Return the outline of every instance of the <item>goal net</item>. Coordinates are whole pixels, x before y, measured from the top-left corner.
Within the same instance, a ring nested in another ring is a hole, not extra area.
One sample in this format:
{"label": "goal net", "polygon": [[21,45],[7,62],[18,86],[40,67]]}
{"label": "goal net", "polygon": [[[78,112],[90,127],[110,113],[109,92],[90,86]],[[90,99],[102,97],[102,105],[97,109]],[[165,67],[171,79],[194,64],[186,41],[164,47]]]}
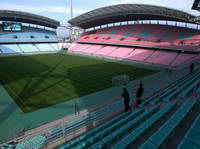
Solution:
{"label": "goal net", "polygon": [[125,75],[122,75],[116,76],[112,78],[112,85],[116,86],[120,86],[128,84],[130,81],[130,77],[129,76],[124,74]]}

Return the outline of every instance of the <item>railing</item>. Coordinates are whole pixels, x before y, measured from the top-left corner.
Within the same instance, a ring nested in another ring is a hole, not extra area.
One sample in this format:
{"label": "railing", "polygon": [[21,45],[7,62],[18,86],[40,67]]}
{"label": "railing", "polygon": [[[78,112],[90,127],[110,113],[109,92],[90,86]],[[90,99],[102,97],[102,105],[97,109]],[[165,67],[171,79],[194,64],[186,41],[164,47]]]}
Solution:
{"label": "railing", "polygon": [[[113,110],[113,105],[120,105],[119,101],[116,102],[114,101],[111,102],[106,104],[104,108],[99,108],[99,110],[92,109],[95,111],[90,113],[86,111],[81,113],[79,113],[78,107],[74,105],[74,109],[76,112],[75,114],[69,117],[64,118],[55,122],[50,123],[40,127],[33,130],[26,131],[21,133],[17,138],[13,139],[8,142],[15,142],[18,144],[25,142],[30,139],[39,136],[43,136],[46,138],[45,142],[40,142],[39,145],[44,148],[47,148],[52,145],[56,142],[60,140],[64,140],[64,142],[67,141],[70,136],[75,137],[74,134],[75,134],[82,129],[86,129],[89,125],[95,126],[102,120],[107,118],[119,111],[120,108],[114,108]],[[29,148],[29,144],[23,146],[26,148]],[[0,145],[1,146],[2,146],[7,143],[3,143],[5,144]],[[34,145],[38,146],[38,143]],[[74,122],[77,121],[79,122]]]}
{"label": "railing", "polygon": [[[55,141],[57,145],[58,145],[62,144],[67,141],[77,136],[77,132],[79,132],[83,129],[83,132],[87,130],[88,132],[88,126],[96,127],[101,121],[106,119],[112,116],[121,110],[122,110],[123,106],[121,100],[118,99],[121,97],[119,97],[105,104],[100,107],[96,107],[95,109],[90,109],[87,111],[83,111],[79,112],[78,105],[74,105],[74,109],[75,113],[71,116],[46,124],[44,124],[41,126],[37,128],[32,130],[28,130],[20,134],[14,139],[8,142],[16,142],[18,143],[26,141],[34,137],[43,135],[47,139],[43,142],[39,142],[42,144],[38,144],[43,148],[49,148],[49,147],[54,145]],[[150,84],[149,85],[153,87],[148,89],[154,94],[157,94],[168,86],[170,86],[166,84],[174,84],[169,82],[175,82],[177,81],[179,77],[178,77],[180,73],[184,76],[186,76],[179,71],[176,72],[178,73],[172,73],[174,74],[170,79],[171,81],[166,80],[163,82],[164,86],[160,89],[158,91],[152,90],[155,86],[159,86],[153,82],[154,85]],[[135,92],[130,95],[135,95]]]}

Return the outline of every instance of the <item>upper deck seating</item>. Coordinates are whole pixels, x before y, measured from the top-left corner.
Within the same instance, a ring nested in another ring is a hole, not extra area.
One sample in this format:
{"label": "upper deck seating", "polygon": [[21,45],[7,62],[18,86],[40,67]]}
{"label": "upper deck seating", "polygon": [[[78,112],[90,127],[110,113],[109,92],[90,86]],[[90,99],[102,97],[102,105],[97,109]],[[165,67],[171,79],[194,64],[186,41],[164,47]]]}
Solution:
{"label": "upper deck seating", "polygon": [[58,42],[58,37],[57,39],[56,33],[55,31],[51,31],[39,28],[27,27],[23,26],[21,32],[6,32],[0,31],[0,43],[13,43],[36,42]]}
{"label": "upper deck seating", "polygon": [[97,43],[117,44],[126,45],[132,45],[150,47],[165,48],[169,49],[184,50],[196,50],[199,48],[200,40],[200,32],[197,30],[187,28],[171,26],[163,25],[149,25],[145,24],[141,25],[137,24],[139,25],[116,26],[108,28],[101,29],[83,34],[79,39],[78,42]]}

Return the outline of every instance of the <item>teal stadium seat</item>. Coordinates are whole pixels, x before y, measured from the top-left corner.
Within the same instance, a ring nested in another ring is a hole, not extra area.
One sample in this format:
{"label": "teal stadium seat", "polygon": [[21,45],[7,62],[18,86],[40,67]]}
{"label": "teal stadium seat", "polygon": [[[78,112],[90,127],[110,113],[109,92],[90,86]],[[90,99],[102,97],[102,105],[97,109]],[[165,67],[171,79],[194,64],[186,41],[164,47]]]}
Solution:
{"label": "teal stadium seat", "polygon": [[125,124],[121,127],[116,130],[108,136],[105,139],[104,137],[104,141],[100,141],[93,145],[92,146],[91,148],[95,149],[95,148],[97,149],[98,148],[102,149],[108,147],[112,142],[113,144],[113,141],[118,139],[124,135],[126,135],[129,131],[130,130],[134,127],[135,127],[140,124],[157,111],[158,111],[159,107],[160,106],[155,106],[157,107],[154,107],[146,111],[134,119],[130,121],[126,124]]}
{"label": "teal stadium seat", "polygon": [[200,140],[199,142],[200,136],[200,114],[195,120],[189,130],[186,134],[184,138],[181,142],[178,147],[178,149],[184,149],[188,148],[195,149],[199,149],[200,147]]}
{"label": "teal stadium seat", "polygon": [[196,91],[199,95],[200,93],[200,86]]}
{"label": "teal stadium seat", "polygon": [[[139,109],[141,110],[136,111],[132,113],[133,112],[128,112],[124,113],[112,120],[107,122],[100,126],[90,131],[84,135],[76,139],[69,142],[66,148],[68,148],[77,147],[79,143],[88,142],[87,145],[90,145],[95,143],[102,139],[106,136],[110,134],[111,132],[115,130],[119,127],[125,122],[123,121],[128,121],[131,117],[133,118],[138,115],[144,111],[144,109]],[[70,143],[73,142],[75,143]]]}
{"label": "teal stadium seat", "polygon": [[[200,79],[197,78],[200,76],[200,73],[198,72],[197,72],[195,73],[190,76],[178,81],[175,85],[171,86],[160,93],[160,95],[155,95],[146,101],[144,102],[146,103],[142,103],[141,107],[142,107],[147,104],[149,103],[153,104],[157,104],[160,100],[163,100],[167,102],[171,100],[173,97],[179,93],[181,93],[178,95],[185,97],[185,95],[187,95],[191,89],[196,83],[193,82],[197,82],[200,81]],[[198,81],[194,81],[197,79],[198,79]],[[191,85],[192,84],[194,85]]]}
{"label": "teal stadium seat", "polygon": [[191,141],[184,139],[180,144],[178,147],[178,149],[200,149],[200,146],[198,146],[192,143]]}
{"label": "teal stadium seat", "polygon": [[36,136],[32,138],[18,144],[17,143],[16,149],[28,149],[26,148],[31,149],[38,149],[42,147],[45,143],[46,139],[46,137],[42,135],[37,135],[39,136]]}
{"label": "teal stadium seat", "polygon": [[141,137],[142,137],[143,134],[147,131],[149,131],[147,130],[153,126],[153,124],[154,124],[166,114],[177,104],[175,103],[168,103],[168,104],[161,108],[159,112],[157,112],[150,117],[147,118],[147,120],[134,130],[128,135],[121,140],[112,147],[112,149],[118,149],[118,145],[122,146],[123,145],[119,145],[123,143],[125,145],[120,149],[125,149],[125,148],[127,149],[132,148],[132,144]]}
{"label": "teal stadium seat", "polygon": [[197,100],[189,100],[185,102],[171,118],[167,121],[166,121],[164,125],[159,128],[159,130],[152,135],[140,148],[142,149],[146,148],[146,142],[149,141],[156,145],[156,147],[158,147],[159,148],[169,137],[175,130],[179,125],[181,122],[186,116],[189,112],[194,106],[195,105]]}
{"label": "teal stadium seat", "polygon": [[192,82],[192,84],[186,87],[179,95],[179,97],[182,97],[183,98],[187,96],[192,90],[192,89],[198,85],[200,81],[200,78],[196,79],[198,80]]}

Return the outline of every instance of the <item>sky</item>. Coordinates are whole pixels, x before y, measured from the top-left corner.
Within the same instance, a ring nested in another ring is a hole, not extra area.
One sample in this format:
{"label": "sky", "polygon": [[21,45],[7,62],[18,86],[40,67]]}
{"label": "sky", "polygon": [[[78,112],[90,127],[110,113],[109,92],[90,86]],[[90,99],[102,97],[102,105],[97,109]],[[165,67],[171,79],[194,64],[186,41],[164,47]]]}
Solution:
{"label": "sky", "polygon": [[[61,24],[66,24],[67,22],[70,18],[70,0],[0,0],[0,9],[5,10],[14,10],[28,12],[48,17],[55,19],[61,22]],[[200,12],[199,12],[195,10],[191,10],[192,5],[194,1],[195,0],[72,0],[73,2],[73,17],[77,16],[86,12],[102,7],[119,4],[148,4],[167,7],[169,8],[173,8],[181,10],[190,13],[194,15],[200,16]]]}

